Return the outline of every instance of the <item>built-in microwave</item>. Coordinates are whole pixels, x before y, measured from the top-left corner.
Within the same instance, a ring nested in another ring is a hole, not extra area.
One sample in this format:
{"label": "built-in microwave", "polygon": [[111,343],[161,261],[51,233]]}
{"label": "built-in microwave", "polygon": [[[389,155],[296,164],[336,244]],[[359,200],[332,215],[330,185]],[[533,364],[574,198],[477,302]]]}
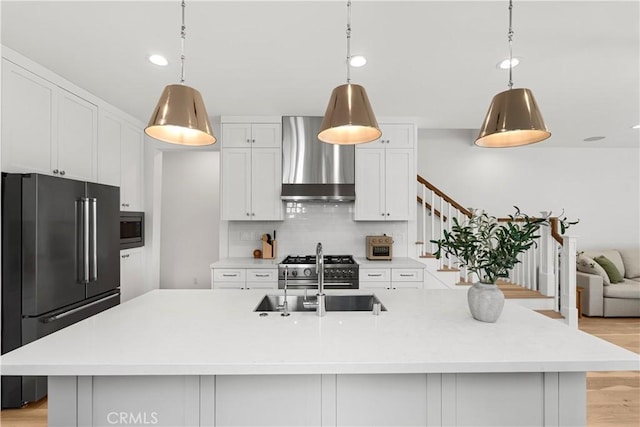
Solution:
{"label": "built-in microwave", "polygon": [[126,249],[144,246],[144,212],[140,212],[120,211],[120,249]]}

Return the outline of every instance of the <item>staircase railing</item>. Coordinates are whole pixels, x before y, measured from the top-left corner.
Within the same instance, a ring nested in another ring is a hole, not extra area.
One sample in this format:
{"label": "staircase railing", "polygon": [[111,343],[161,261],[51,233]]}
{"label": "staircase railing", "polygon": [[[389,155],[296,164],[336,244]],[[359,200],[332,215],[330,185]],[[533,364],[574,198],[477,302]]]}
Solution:
{"label": "staircase railing", "polygon": [[[576,326],[577,322],[575,273],[576,269],[575,238],[561,235],[559,230],[560,220],[556,217],[550,217],[549,226],[540,227],[540,237],[535,245],[519,256],[520,263],[509,273],[509,282],[553,298],[553,309],[561,313],[568,324]],[[471,218],[472,212],[466,208],[419,175],[417,175],[418,191],[417,200],[420,205],[418,212],[418,227],[420,240],[416,242],[416,256],[421,257],[432,257],[438,247],[429,241],[443,238],[445,230],[450,231],[453,223],[452,218],[457,218],[460,223],[464,217]],[[455,258],[441,258],[438,265],[439,269],[454,269],[458,266]],[[474,282],[478,278],[470,276],[469,272],[462,268],[460,274],[460,282]],[[498,218],[498,222],[510,222],[512,218]],[[547,216],[548,212],[541,212],[542,216]]]}

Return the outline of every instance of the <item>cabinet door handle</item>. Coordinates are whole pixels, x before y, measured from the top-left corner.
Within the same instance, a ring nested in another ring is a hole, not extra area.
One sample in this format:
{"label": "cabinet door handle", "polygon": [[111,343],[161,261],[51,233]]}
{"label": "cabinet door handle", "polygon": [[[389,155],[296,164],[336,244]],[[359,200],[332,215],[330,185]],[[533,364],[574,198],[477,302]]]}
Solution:
{"label": "cabinet door handle", "polygon": [[385,214],[388,216],[390,216],[390,213]]}
{"label": "cabinet door handle", "polygon": [[252,139],[252,143],[255,143],[255,139]]}
{"label": "cabinet door handle", "polygon": [[65,175],[65,171],[63,169],[61,172],[60,170],[60,175],[63,176]]}
{"label": "cabinet door handle", "polygon": [[54,174],[58,174],[59,172],[59,170],[58,169],[54,169],[53,172]]}
{"label": "cabinet door handle", "polygon": [[252,141],[249,139],[247,139],[246,142],[249,143]]}
{"label": "cabinet door handle", "polygon": [[255,216],[255,213],[251,213],[251,216]]}
{"label": "cabinet door handle", "polygon": [[237,277],[237,273],[232,274],[224,273],[221,275],[224,277]]}
{"label": "cabinet door handle", "polygon": [[249,214],[247,211],[246,216],[250,216],[250,212]]}
{"label": "cabinet door handle", "polygon": [[268,274],[255,274],[255,277],[270,277],[270,275]]}
{"label": "cabinet door handle", "polygon": [[385,216],[385,213],[381,213],[381,216]]}
{"label": "cabinet door handle", "polygon": [[381,277],[382,275],[381,273],[373,274],[371,273],[367,273],[367,276],[370,277]]}
{"label": "cabinet door handle", "polygon": [[414,277],[414,274],[402,274],[401,272],[400,277]]}

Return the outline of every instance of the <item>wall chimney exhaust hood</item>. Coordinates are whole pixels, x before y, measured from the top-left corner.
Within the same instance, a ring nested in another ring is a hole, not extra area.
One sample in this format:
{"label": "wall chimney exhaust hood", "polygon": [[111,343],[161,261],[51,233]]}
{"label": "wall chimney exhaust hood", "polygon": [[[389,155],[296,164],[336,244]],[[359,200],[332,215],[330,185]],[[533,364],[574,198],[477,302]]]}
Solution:
{"label": "wall chimney exhaust hood", "polygon": [[322,122],[323,117],[283,116],[282,121],[283,148],[282,167],[283,177],[281,199],[287,201],[321,201],[342,202],[355,200],[355,145],[346,145],[328,144],[321,141],[317,138]]}

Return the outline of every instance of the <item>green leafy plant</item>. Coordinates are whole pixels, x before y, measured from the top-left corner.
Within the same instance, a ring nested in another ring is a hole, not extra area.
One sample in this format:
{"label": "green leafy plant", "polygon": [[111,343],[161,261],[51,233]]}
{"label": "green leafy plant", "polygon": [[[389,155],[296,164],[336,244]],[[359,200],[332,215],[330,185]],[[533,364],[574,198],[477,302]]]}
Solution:
{"label": "green leafy plant", "polygon": [[[439,240],[430,240],[438,246],[434,255],[438,258],[454,256],[457,260],[457,264],[478,275],[482,283],[495,283],[497,279],[508,277],[509,271],[520,262],[517,258],[519,254],[524,252],[536,244],[536,240],[541,236],[537,233],[541,226],[550,225],[550,214],[543,217],[531,217],[521,212],[518,207],[514,207],[516,212],[509,216],[510,221],[500,224],[496,218],[478,210],[472,210],[472,217],[461,223],[455,217],[450,231],[444,230],[444,237]],[[578,221],[573,222],[567,221],[566,217],[559,221],[563,232]]]}

